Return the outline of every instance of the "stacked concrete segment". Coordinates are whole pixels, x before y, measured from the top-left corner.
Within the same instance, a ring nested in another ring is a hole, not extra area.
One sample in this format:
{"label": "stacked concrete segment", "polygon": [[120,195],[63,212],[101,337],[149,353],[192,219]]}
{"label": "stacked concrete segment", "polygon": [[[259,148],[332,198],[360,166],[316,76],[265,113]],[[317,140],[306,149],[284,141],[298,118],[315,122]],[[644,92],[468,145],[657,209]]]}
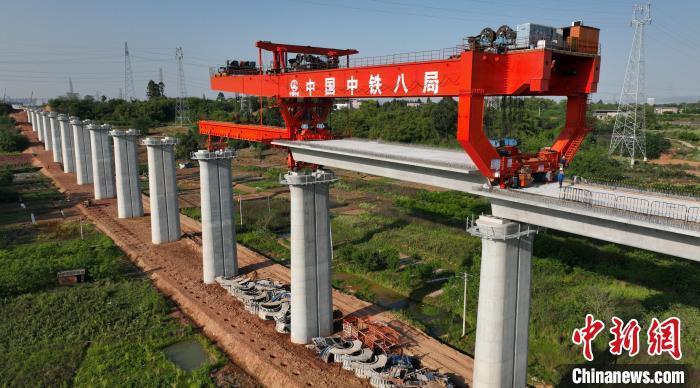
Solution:
{"label": "stacked concrete segment", "polygon": [[49,120],[50,129],[51,137],[51,148],[53,155],[53,161],[57,163],[62,163],[63,161],[62,157],[61,136],[58,119],[58,114],[55,112],[49,112],[48,116]]}
{"label": "stacked concrete segment", "polygon": [[59,114],[57,118],[59,125],[63,165],[63,169],[64,173],[71,173],[75,172],[75,156],[73,132],[67,115]]}
{"label": "stacked concrete segment", "polygon": [[50,120],[48,116],[50,112],[42,111],[41,114],[41,120],[42,124],[41,124],[43,135],[44,144],[44,148],[48,151],[52,149],[52,138],[50,128]]}
{"label": "stacked concrete segment", "polygon": [[149,179],[149,190],[151,217],[152,241],[155,245],[178,240],[181,236],[180,220],[175,169],[174,146],[177,142],[175,138],[166,137],[164,138],[146,138],[142,142],[147,148]]}
{"label": "stacked concrete segment", "polygon": [[125,131],[121,130],[112,130],[109,134],[113,137],[115,160],[116,186],[118,213],[118,218],[130,218],[143,216],[144,212],[139,181],[138,160],[136,148],[136,138],[141,134],[138,130],[130,129]]}
{"label": "stacked concrete segment", "polygon": [[312,338],[329,336],[332,332],[332,296],[331,291],[332,259],[329,207],[329,184],[336,179],[331,172],[319,170],[312,173],[290,172],[285,175],[283,183],[290,186],[291,217],[291,339],[293,343],[309,343]]}
{"label": "stacked concrete segment", "polygon": [[71,117],[69,122],[72,128],[75,164],[76,179],[78,184],[81,185],[93,183],[92,172],[92,162],[90,132],[87,127],[91,123],[90,120],[81,121],[78,117]]}
{"label": "stacked concrete segment", "polygon": [[473,380],[473,387],[524,387],[527,383],[527,365],[531,264],[533,236],[522,232],[523,228],[521,224],[491,216],[481,216],[477,221],[477,226],[482,233],[482,251]]}
{"label": "stacked concrete segment", "polygon": [[203,282],[209,284],[215,283],[215,278],[221,276],[236,276],[238,271],[236,243],[236,234],[233,222],[234,216],[231,165],[231,159],[235,156],[231,150],[221,150],[213,152],[205,150],[200,150],[193,154],[193,159],[199,160],[200,172],[201,204],[203,259]]}
{"label": "stacked concrete segment", "polygon": [[115,177],[113,165],[114,165],[112,147],[108,133],[111,129],[111,126],[107,124],[100,126],[93,124],[87,125],[90,133],[90,137],[92,156],[92,167],[94,190],[95,199],[100,199],[113,198],[115,195]]}

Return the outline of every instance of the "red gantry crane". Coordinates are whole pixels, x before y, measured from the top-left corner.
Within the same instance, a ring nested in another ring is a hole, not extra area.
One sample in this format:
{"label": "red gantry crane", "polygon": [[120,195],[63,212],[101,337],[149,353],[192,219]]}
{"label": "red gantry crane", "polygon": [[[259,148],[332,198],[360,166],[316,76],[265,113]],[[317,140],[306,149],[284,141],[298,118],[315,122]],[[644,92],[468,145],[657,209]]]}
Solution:
{"label": "red gantry crane", "polygon": [[[284,128],[260,125],[252,125],[207,121],[199,121],[200,133],[211,136],[269,143],[275,140],[326,140],[334,138],[326,123],[335,99],[430,97],[458,97],[458,111],[457,140],[483,175],[494,184],[507,185],[512,177],[525,175],[529,178],[544,178],[546,173],[558,171],[561,162],[570,162],[590,129],[586,127],[587,97],[597,89],[600,61],[597,29],[575,21],[570,27],[556,28],[529,23],[518,25],[517,32],[504,25],[496,31],[486,27],[479,35],[463,39],[465,43],[452,49],[349,60],[356,50],[292,45],[260,41],[256,43],[261,64],[263,50],[271,52],[273,59],[270,68],[257,67],[255,62],[230,61],[211,76],[211,87],[215,90],[274,98],[285,122]],[[510,141],[489,140],[482,129],[485,96],[563,96],[567,98],[566,119],[564,128],[551,146],[534,153],[523,153]],[[298,166],[289,154],[290,168]]]}

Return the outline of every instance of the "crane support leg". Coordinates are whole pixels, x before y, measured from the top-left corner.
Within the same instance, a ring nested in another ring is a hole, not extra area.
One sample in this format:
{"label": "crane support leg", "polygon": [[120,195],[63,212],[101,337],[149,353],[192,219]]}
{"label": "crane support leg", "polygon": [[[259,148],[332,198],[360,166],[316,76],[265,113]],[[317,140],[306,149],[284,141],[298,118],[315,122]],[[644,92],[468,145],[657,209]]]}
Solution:
{"label": "crane support leg", "polygon": [[[473,90],[473,91],[459,95],[458,112],[458,117],[457,140],[483,174],[489,178],[494,178],[494,167],[491,162],[494,160],[499,160],[499,155],[486,136],[483,130],[483,120],[484,98],[483,91],[479,90]],[[490,174],[484,172],[489,170]]]}

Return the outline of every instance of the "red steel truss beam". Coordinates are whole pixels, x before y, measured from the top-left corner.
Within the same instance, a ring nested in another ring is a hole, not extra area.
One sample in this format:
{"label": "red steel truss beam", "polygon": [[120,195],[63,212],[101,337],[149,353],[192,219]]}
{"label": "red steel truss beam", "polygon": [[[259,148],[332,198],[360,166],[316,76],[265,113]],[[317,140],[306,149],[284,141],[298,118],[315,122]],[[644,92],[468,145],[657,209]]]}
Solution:
{"label": "red steel truss beam", "polygon": [[199,121],[199,125],[200,133],[212,137],[220,137],[237,139],[268,143],[275,140],[286,139],[290,139],[291,135],[286,128],[267,126],[238,124],[225,122],[205,121]]}

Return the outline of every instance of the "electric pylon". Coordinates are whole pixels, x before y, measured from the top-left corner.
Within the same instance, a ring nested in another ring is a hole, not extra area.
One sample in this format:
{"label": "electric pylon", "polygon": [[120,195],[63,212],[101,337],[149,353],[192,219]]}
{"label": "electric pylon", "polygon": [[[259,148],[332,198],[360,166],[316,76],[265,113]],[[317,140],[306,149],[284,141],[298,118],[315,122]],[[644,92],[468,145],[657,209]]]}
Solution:
{"label": "electric pylon", "polygon": [[125,65],[124,88],[124,100],[133,100],[135,97],[135,93],[133,75],[131,64],[130,55],[128,47],[127,42],[125,42]]}
{"label": "electric pylon", "polygon": [[177,84],[177,93],[176,118],[179,124],[182,125],[190,122],[186,99],[186,89],[183,64],[182,62],[183,58],[183,52],[181,47],[177,47],[175,55],[177,64],[178,79]]}
{"label": "electric pylon", "polygon": [[644,66],[645,62],[644,41],[644,26],[651,23],[650,3],[642,5],[635,5],[633,9],[633,17],[631,24],[634,28],[634,38],[627,65],[625,77],[621,93],[609,150],[609,155],[619,150],[621,155],[627,154],[630,158],[631,165],[633,165],[638,152],[646,162],[645,117],[645,106],[646,108]]}

